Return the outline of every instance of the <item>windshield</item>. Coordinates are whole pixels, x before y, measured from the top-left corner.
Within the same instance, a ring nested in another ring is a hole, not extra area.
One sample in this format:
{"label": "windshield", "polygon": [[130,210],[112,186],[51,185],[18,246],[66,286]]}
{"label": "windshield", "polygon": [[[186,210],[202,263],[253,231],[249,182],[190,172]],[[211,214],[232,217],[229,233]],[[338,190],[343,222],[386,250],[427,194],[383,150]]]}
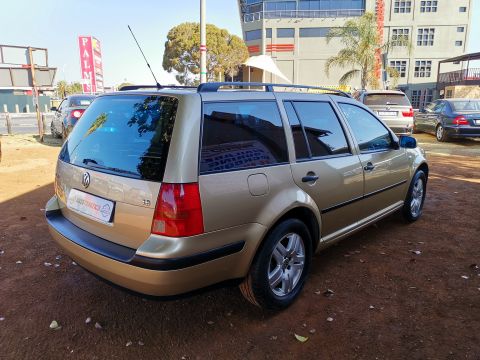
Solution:
{"label": "windshield", "polygon": [[94,99],[94,97],[72,97],[74,98],[70,98],[70,102],[69,106],[72,107],[85,106],[89,106],[92,102]]}
{"label": "windshield", "polygon": [[473,99],[471,100],[455,101],[451,101],[451,103],[453,110],[457,112],[468,111],[480,111],[480,100]]}
{"label": "windshield", "polygon": [[365,105],[394,105],[409,106],[410,108],[410,103],[406,95],[402,94],[367,94],[364,101]]}
{"label": "windshield", "polygon": [[172,97],[162,96],[129,95],[107,96],[97,98],[85,112],[75,127],[62,148],[59,158],[64,162],[102,172],[129,177],[154,181],[162,181],[177,108],[178,100]]}

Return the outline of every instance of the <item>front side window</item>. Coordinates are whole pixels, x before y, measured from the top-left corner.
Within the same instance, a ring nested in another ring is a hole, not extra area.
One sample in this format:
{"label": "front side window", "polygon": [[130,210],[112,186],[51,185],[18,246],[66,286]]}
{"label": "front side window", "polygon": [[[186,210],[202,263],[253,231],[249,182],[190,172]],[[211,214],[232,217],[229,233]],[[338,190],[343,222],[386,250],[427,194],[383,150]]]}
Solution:
{"label": "front side window", "polygon": [[203,133],[201,149],[200,172],[202,174],[237,170],[267,166],[288,162],[288,154],[284,129],[276,102],[272,101],[255,101],[229,102],[204,103]]}
{"label": "front side window", "polygon": [[344,114],[346,119],[349,124],[358,143],[361,152],[378,151],[386,150],[392,148],[392,141],[390,133],[381,122],[367,111],[355,105],[344,103],[339,103],[340,108]]}
{"label": "front side window", "polygon": [[310,152],[312,157],[322,157],[326,156],[350,154],[350,151],[344,131],[330,103],[326,102],[312,102],[294,101],[292,104],[301,126],[306,137]]}

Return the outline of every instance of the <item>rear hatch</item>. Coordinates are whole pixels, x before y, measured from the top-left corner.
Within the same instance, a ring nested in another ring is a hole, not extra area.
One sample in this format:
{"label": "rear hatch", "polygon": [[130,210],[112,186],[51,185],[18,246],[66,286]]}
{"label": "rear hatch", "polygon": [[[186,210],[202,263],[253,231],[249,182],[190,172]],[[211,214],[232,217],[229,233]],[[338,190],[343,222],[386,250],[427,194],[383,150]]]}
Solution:
{"label": "rear hatch", "polygon": [[63,214],[66,218],[79,227],[101,238],[136,249],[150,236],[152,221],[156,202],[164,172],[178,104],[178,100],[172,97],[159,95],[123,94],[98,97],[85,112],[63,146],[58,161],[55,186]]}
{"label": "rear hatch", "polygon": [[389,93],[370,93],[365,95],[364,104],[374,111],[386,124],[392,128],[405,128],[413,123],[413,110],[409,100],[405,94]]}

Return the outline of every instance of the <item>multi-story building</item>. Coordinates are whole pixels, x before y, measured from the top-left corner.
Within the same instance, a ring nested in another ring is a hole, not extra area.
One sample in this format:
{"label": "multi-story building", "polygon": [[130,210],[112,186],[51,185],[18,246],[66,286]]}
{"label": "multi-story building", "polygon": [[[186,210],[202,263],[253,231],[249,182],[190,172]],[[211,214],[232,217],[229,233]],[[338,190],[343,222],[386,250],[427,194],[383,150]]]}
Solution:
{"label": "multi-story building", "polygon": [[[378,28],[383,30],[382,38],[391,40],[408,38],[412,45],[411,49],[404,46],[395,46],[385,56],[386,66],[394,68],[398,71],[397,87],[405,91],[412,101],[415,108],[437,96],[435,92],[437,76],[438,61],[465,53],[470,27],[472,0],[281,0],[239,0],[240,14],[244,39],[252,56],[263,54],[270,55],[275,61],[278,67],[293,83],[322,86],[336,86],[341,76],[351,68],[332,68],[328,76],[325,71],[325,64],[328,58],[338,53],[343,48],[339,39],[333,39],[327,44],[326,35],[332,27],[342,27],[346,20],[360,16],[367,12],[377,13]],[[257,69],[251,68],[249,77],[246,73],[244,79],[249,78],[253,81],[276,81],[275,76]],[[441,71],[461,70],[461,64],[444,64]],[[349,85],[353,88],[360,88],[360,79],[356,78]],[[395,79],[389,79],[391,86]]]}

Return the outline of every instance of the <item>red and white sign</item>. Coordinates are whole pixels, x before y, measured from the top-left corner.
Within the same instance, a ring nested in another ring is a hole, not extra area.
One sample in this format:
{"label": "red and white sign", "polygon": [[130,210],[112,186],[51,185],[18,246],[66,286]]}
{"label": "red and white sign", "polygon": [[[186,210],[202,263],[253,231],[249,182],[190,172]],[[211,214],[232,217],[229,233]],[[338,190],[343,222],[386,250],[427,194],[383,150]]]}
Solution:
{"label": "red and white sign", "polygon": [[81,74],[83,86],[83,93],[92,93],[103,92],[104,88],[103,79],[103,69],[101,51],[100,42],[95,38],[91,36],[78,36],[81,66]]}

